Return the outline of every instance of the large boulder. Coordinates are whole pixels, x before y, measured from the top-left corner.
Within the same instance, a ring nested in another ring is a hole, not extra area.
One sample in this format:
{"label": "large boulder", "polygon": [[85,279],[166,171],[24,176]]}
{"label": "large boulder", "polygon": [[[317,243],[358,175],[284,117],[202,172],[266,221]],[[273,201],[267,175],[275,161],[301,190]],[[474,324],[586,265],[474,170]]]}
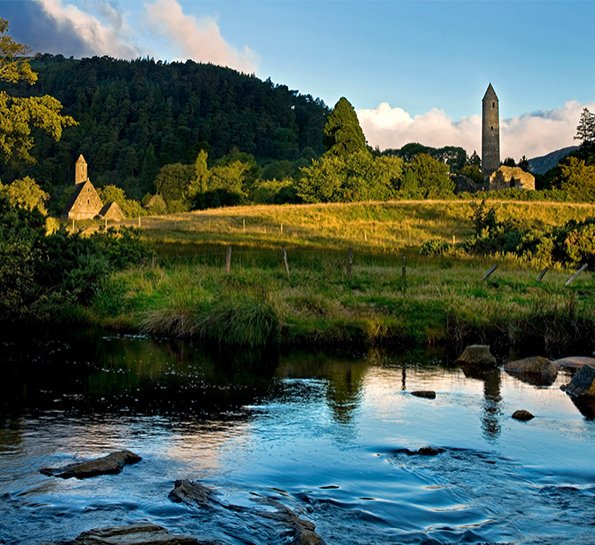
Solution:
{"label": "large boulder", "polygon": [[595,368],[595,358],[591,357],[577,356],[571,356],[555,360],[551,363],[557,364],[565,368],[580,368],[585,365],[589,365]]}
{"label": "large boulder", "polygon": [[509,362],[505,364],[504,369],[508,373],[525,382],[535,385],[540,385],[545,386],[553,384],[557,377],[558,372],[560,368],[560,364],[555,364],[545,357],[535,356]]}
{"label": "large boulder", "polygon": [[489,345],[469,345],[464,349],[463,353],[459,356],[455,362],[456,363],[463,366],[470,366],[493,367],[497,365],[496,358],[491,354]]}
{"label": "large boulder", "polygon": [[139,462],[142,458],[129,450],[121,450],[100,458],[92,460],[70,464],[60,468],[43,468],[39,471],[45,475],[63,478],[74,478],[82,479],[105,474],[115,474],[120,473],[125,465],[132,464]]}
{"label": "large boulder", "polygon": [[89,530],[81,534],[71,542],[64,543],[64,545],[207,545],[208,542],[214,545],[214,542],[209,542],[199,541],[191,536],[175,535],[171,534],[164,528],[157,525],[144,523],[124,526]]}

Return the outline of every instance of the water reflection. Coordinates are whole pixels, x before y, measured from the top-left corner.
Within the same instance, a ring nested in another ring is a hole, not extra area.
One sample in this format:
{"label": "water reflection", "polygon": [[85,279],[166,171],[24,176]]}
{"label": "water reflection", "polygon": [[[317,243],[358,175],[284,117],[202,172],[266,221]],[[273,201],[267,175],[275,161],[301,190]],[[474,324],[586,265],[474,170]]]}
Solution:
{"label": "water reflection", "polygon": [[[0,542],[22,545],[69,538],[89,528],[146,519],[176,531],[234,544],[256,542],[258,538],[225,511],[202,517],[189,508],[169,503],[166,496],[177,478],[201,479],[216,488],[226,503],[248,505],[255,498],[272,496],[316,524],[327,543],[466,543],[542,542],[548,531],[577,543],[595,514],[592,499],[595,423],[582,418],[557,386],[537,389],[496,370],[480,371],[449,366],[440,358],[418,352],[398,355],[374,351],[356,359],[332,354],[206,351],[191,343],[126,337],[75,337],[59,342],[41,337],[23,345],[11,344],[0,389],[0,496],[5,502],[0,517]],[[57,465],[124,447],[138,451],[144,460],[115,476],[84,482],[52,480],[38,473],[39,467]],[[504,413],[521,403],[540,417],[528,425],[512,421]],[[441,447],[438,456],[406,456],[401,452],[429,445]],[[419,399],[405,392],[417,389],[437,390],[436,400]],[[272,545],[285,544],[284,538],[273,537]]]}

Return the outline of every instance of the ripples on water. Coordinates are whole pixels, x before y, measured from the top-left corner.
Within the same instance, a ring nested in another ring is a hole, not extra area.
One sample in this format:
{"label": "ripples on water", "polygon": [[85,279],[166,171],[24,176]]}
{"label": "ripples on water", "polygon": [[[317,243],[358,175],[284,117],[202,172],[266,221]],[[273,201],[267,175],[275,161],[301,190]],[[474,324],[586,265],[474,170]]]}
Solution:
{"label": "ripples on water", "polygon": [[[283,527],[257,515],[264,498],[274,498],[317,525],[317,531],[328,544],[551,543],[595,544],[595,422],[584,418],[558,387],[570,379],[563,372],[555,384],[546,388],[528,385],[498,371],[480,378],[466,377],[459,368],[445,365],[421,353],[390,357],[371,353],[359,360],[312,354],[206,354],[185,343],[156,342],[142,338],[88,338],[39,342],[38,346],[4,342],[6,378],[0,388],[0,544],[34,544],[72,538],[90,528],[150,520],[173,531],[236,544],[288,543]],[[78,481],[44,477],[37,470],[103,454],[121,448],[132,449],[144,458],[139,464],[125,468],[121,474]],[[221,504],[254,507],[255,512],[217,507],[207,510],[172,503],[166,498],[176,478],[197,479],[217,490]],[[512,421],[509,414],[520,407],[537,415],[529,424]],[[406,452],[430,445],[445,450],[436,456],[411,455]],[[437,390],[436,400],[414,398],[407,392],[418,389]]]}

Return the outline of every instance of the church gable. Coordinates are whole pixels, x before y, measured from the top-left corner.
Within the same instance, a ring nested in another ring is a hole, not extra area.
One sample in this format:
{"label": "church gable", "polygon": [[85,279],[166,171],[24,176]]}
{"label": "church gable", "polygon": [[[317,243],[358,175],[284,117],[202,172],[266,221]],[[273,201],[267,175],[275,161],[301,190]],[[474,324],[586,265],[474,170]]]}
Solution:
{"label": "church gable", "polygon": [[70,219],[78,220],[85,219],[93,219],[99,214],[103,207],[103,204],[94,186],[89,180],[78,185],[72,201],[65,211],[65,215]]}
{"label": "church gable", "polygon": [[108,220],[119,221],[124,220],[125,216],[119,205],[114,200],[104,206],[99,213],[99,216],[103,219]]}

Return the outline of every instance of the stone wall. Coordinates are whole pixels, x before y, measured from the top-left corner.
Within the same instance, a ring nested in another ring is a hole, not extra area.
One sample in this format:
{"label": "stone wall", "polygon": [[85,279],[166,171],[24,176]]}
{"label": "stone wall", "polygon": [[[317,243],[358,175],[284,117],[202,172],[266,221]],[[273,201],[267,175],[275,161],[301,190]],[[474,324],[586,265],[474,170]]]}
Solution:
{"label": "stone wall", "polygon": [[531,190],[535,190],[535,179],[533,175],[517,167],[500,166],[497,170],[490,175],[489,180],[489,189],[492,190],[512,188],[524,189]]}

